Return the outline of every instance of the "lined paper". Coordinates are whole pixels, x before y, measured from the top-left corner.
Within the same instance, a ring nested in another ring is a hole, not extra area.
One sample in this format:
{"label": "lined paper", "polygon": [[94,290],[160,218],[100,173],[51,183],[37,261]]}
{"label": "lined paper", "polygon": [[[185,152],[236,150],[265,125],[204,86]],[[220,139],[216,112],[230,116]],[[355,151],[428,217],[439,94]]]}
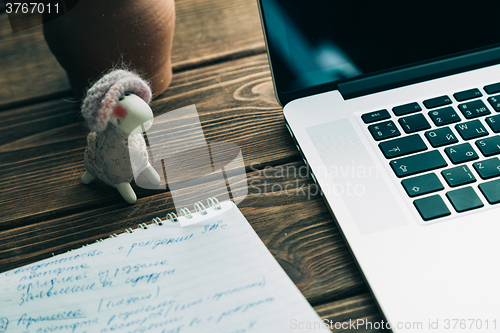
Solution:
{"label": "lined paper", "polygon": [[[230,202],[224,202],[220,211],[211,211],[201,222],[182,228],[177,224],[167,223],[162,226],[153,225],[144,230],[138,229],[133,232],[4,273],[0,275],[0,333],[7,332],[160,332],[164,333],[185,332],[249,333],[254,332],[325,332],[320,319],[275,260],[234,204]],[[298,322],[304,327],[317,329],[298,329]]]}

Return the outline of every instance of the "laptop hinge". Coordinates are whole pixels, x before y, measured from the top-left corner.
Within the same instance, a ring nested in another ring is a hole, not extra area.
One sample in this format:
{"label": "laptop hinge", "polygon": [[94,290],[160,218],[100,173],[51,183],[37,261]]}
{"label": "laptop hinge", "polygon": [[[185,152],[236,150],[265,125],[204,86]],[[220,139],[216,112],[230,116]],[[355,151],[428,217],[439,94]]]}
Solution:
{"label": "laptop hinge", "polygon": [[457,73],[499,63],[500,61],[500,47],[489,49],[432,62],[394,71],[353,80],[338,84],[338,88],[345,100],[390,89],[419,82]]}

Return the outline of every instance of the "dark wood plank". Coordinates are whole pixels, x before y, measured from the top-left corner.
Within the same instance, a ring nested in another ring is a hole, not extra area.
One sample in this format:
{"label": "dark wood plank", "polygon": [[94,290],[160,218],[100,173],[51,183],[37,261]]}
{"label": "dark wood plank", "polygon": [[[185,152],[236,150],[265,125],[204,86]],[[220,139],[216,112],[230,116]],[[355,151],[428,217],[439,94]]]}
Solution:
{"label": "dark wood plank", "polygon": [[[207,2],[203,0],[178,0],[176,4],[176,28],[172,55],[173,67],[176,72],[203,65],[264,52],[265,50],[256,2],[252,0],[220,0]],[[13,33],[9,24],[7,15],[0,15],[0,74],[0,86],[0,110],[59,96],[70,95],[69,87],[65,73],[50,52],[44,40],[41,25],[21,32]]]}
{"label": "dark wood plank", "polygon": [[230,59],[234,57],[240,57],[265,52],[265,48],[256,0],[219,0],[215,1],[197,0],[177,0],[176,5],[176,29],[174,39],[172,58],[173,66],[175,71],[196,67],[222,59]]}
{"label": "dark wood plank", "polygon": [[[10,228],[22,224],[35,223],[43,219],[80,209],[84,206],[107,205],[121,199],[101,183],[90,189],[81,185],[79,179],[84,170],[83,155],[86,144],[86,131],[78,113],[78,105],[60,99],[0,113],[0,167],[2,171],[0,178],[0,202],[4,213],[0,217],[0,229]],[[184,72],[174,76],[172,85],[163,97],[154,103],[153,108],[156,116],[188,104],[196,105],[207,141],[225,141],[234,143],[241,148],[247,169],[276,165],[299,159],[299,155],[285,127],[281,109],[275,101],[265,54]],[[164,143],[174,146],[182,140]],[[30,205],[22,204],[30,201]]]}
{"label": "dark wood plank", "polygon": [[0,85],[3,87],[0,90],[0,110],[5,108],[14,103],[23,100],[27,103],[38,99],[42,96],[54,97],[69,94],[69,87],[64,70],[59,65],[50,52],[43,38],[41,26],[15,33],[13,33],[6,14],[0,16],[0,74]]}
{"label": "dark wood plank", "polygon": [[[262,173],[262,168],[300,159],[284,126],[281,110],[274,101],[265,54],[177,74],[167,96],[155,102],[154,111],[158,115],[189,103],[196,103],[208,141],[230,141],[241,147],[249,175],[250,195],[241,205],[242,210],[276,258],[310,301],[314,303],[364,290],[364,285],[345,246],[321,200],[310,195],[316,193],[300,162],[274,170],[266,168],[266,173]],[[135,206],[128,206],[113,189],[98,181],[87,186],[82,185],[79,179],[83,169],[83,154],[86,132],[78,118],[78,105],[59,100],[0,113],[0,128],[3,135],[0,147],[0,202],[3,210],[0,226],[0,267],[8,269],[89,243],[172,210],[168,192],[136,189],[140,200]],[[287,188],[289,192],[275,193],[278,188]],[[274,182],[274,187],[265,183]]]}
{"label": "dark wood plank", "polygon": [[[285,165],[256,171],[246,174],[250,192],[238,206],[276,259],[301,291],[312,304],[319,304],[327,300],[341,298],[367,291],[359,272],[332,218],[307,173],[295,173],[291,170],[305,170],[304,165],[300,161]],[[127,228],[134,228],[140,223],[147,222],[157,216],[163,217],[174,208],[171,192],[159,191],[154,195],[144,197],[135,206],[129,206],[117,198],[101,207],[90,205],[78,212],[66,212],[58,218],[44,219],[37,222],[0,232],[0,271],[7,270],[87,244],[115,233],[120,233]],[[99,191],[105,192],[107,196],[111,196],[103,186],[80,186],[87,193],[81,193],[83,199]],[[210,194],[220,196],[227,188],[219,188]],[[193,194],[194,190],[188,188],[182,195],[190,198]],[[55,193],[49,193],[46,197],[48,202]],[[67,195],[71,195],[70,190],[63,190]],[[288,174],[282,170],[289,170]]]}
{"label": "dark wood plank", "polygon": [[388,330],[376,329],[379,327],[386,326],[386,321],[370,295],[367,294],[350,297],[345,299],[313,307],[322,318],[324,322],[332,332],[389,332]]}

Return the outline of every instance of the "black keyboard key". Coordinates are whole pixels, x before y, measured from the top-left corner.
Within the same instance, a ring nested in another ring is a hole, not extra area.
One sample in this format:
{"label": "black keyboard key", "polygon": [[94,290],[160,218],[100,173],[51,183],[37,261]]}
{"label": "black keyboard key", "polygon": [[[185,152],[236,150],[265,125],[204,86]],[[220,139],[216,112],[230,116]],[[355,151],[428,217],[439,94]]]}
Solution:
{"label": "black keyboard key", "polygon": [[383,142],[379,143],[379,147],[386,158],[392,158],[402,156],[413,153],[428,149],[424,142],[418,134],[412,135]]}
{"label": "black keyboard key", "polygon": [[405,190],[410,197],[418,196],[437,191],[444,189],[443,185],[438,178],[434,173],[418,176],[412,178],[406,179],[401,182]]}
{"label": "black keyboard key", "polygon": [[459,189],[448,192],[446,195],[450,201],[457,212],[462,212],[482,207],[484,206],[480,199],[473,189],[471,186]]}
{"label": "black keyboard key", "polygon": [[398,177],[404,177],[428,171],[447,166],[446,162],[438,150],[433,150],[428,152],[401,158],[390,162],[390,165],[397,176]]}
{"label": "black keyboard key", "polygon": [[485,118],[486,122],[492,130],[492,131],[496,133],[500,132],[500,115],[495,115],[497,116],[493,116]]}
{"label": "black keyboard key", "polygon": [[491,156],[496,155],[500,153],[500,136],[493,136],[487,138],[476,141],[476,144],[481,151],[484,156]]}
{"label": "black keyboard key", "polygon": [[477,159],[480,157],[478,155],[469,143],[464,143],[454,146],[445,148],[445,152],[452,162],[453,164],[457,164]]}
{"label": "black keyboard key", "polygon": [[361,116],[363,121],[367,124],[386,119],[388,119],[391,117],[389,113],[386,109],[381,110],[368,113],[366,113]]}
{"label": "black keyboard key", "polygon": [[488,131],[484,127],[479,120],[474,120],[469,122],[458,124],[455,127],[456,129],[464,140],[467,140],[476,138],[488,135]]}
{"label": "black keyboard key", "polygon": [[397,106],[392,109],[395,115],[398,116],[404,115],[416,112],[422,110],[418,103],[414,102],[413,103],[405,104],[406,105]]}
{"label": "black keyboard key", "polygon": [[378,141],[381,140],[389,138],[398,136],[401,134],[397,128],[393,121],[387,121],[385,122],[376,124],[368,126],[368,128],[374,139]]}
{"label": "black keyboard key", "polygon": [[452,123],[460,121],[461,119],[452,107],[445,107],[445,108],[437,110],[431,111],[428,113],[430,117],[436,126],[441,126]]}
{"label": "black keyboard key", "polygon": [[500,92],[500,81],[499,83],[491,84],[486,86],[485,85],[483,89],[489,94],[493,94],[499,92]]}
{"label": "black keyboard key", "polygon": [[449,127],[444,127],[425,132],[425,135],[428,140],[433,147],[440,147],[445,145],[452,144],[458,142],[458,140],[455,135]]}
{"label": "black keyboard key", "polygon": [[487,115],[491,113],[482,100],[478,100],[470,102],[461,104],[458,106],[462,113],[467,119],[471,119],[482,116]]}
{"label": "black keyboard key", "polygon": [[498,96],[494,96],[490,97],[487,99],[489,103],[493,108],[496,112],[500,111],[500,95],[496,95]]}
{"label": "black keyboard key", "polygon": [[425,118],[423,114],[418,114],[406,117],[405,117],[398,120],[403,129],[406,133],[413,133],[422,130],[428,129],[431,127],[429,123]]}
{"label": "black keyboard key", "polygon": [[465,91],[459,92],[458,92],[453,95],[458,102],[463,101],[475,98],[481,97],[482,95],[482,93],[476,88],[468,90]]}
{"label": "black keyboard key", "polygon": [[478,185],[479,188],[490,204],[495,204],[500,202],[500,180],[496,180],[488,182]]}
{"label": "black keyboard key", "polygon": [[414,204],[422,218],[422,219],[426,221],[446,216],[451,214],[445,203],[439,195],[434,195],[432,196],[415,200]]}
{"label": "black keyboard key", "polygon": [[473,165],[476,171],[478,172],[479,176],[483,179],[488,179],[500,176],[500,160],[496,157],[490,159],[474,163]]}
{"label": "black keyboard key", "polygon": [[445,179],[449,186],[453,187],[475,182],[476,180],[469,168],[465,165],[460,166],[444,170],[441,173]]}
{"label": "black keyboard key", "polygon": [[423,101],[424,106],[429,109],[441,106],[447,105],[452,103],[452,100],[447,96],[441,96],[434,98]]}

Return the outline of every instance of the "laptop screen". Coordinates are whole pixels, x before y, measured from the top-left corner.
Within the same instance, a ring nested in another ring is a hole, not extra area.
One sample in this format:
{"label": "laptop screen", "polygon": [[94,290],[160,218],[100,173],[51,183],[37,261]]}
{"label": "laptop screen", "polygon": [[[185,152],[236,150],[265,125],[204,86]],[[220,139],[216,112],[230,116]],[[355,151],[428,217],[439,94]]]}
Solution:
{"label": "laptop screen", "polygon": [[327,83],[337,83],[351,79],[369,75],[462,53],[485,48],[500,44],[500,24],[498,18],[500,11],[500,1],[475,0],[471,1],[428,0],[414,1],[388,0],[384,1],[362,0],[357,1],[339,0],[260,0],[261,7],[276,88],[279,93],[289,94]]}

